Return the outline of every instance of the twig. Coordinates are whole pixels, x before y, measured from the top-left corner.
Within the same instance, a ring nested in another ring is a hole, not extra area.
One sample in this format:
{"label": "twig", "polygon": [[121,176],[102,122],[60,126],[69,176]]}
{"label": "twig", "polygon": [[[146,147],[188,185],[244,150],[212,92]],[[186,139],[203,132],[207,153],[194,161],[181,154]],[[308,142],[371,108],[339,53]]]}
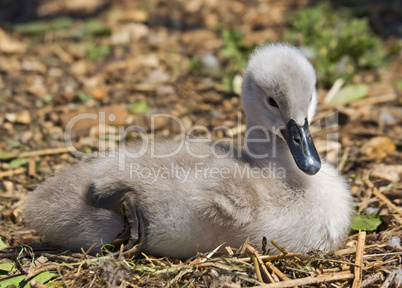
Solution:
{"label": "twig", "polygon": [[59,276],[63,283],[64,287],[69,288],[69,287],[66,282],[63,274],[61,273],[60,266],[64,266],[62,265],[57,265],[57,271]]}
{"label": "twig", "polygon": [[[271,283],[275,282],[273,278],[268,271],[266,266],[265,266],[263,261],[262,261],[258,252],[256,249],[249,245],[247,245],[246,249],[249,253],[253,254],[256,259],[257,263],[257,265],[256,264],[254,258],[253,260],[254,264],[256,267],[256,271],[257,273],[257,266],[260,266],[261,266],[258,270],[261,269],[264,275]],[[264,283],[264,281],[260,281],[263,283]],[[257,275],[258,277],[258,274]]]}
{"label": "twig", "polygon": [[[382,201],[384,202],[391,208],[401,216],[402,216],[402,212],[399,210],[397,206],[393,204],[391,200],[390,200],[384,195],[380,192],[378,190],[375,186],[373,189],[373,194],[377,197]],[[402,224],[401,222],[400,224]]]}
{"label": "twig", "polygon": [[388,253],[375,254],[369,255],[365,255],[362,257],[366,258],[369,258],[382,257],[396,255],[402,255],[402,252],[390,252]]}
{"label": "twig", "polygon": [[345,274],[345,272],[341,272],[327,275],[323,274],[316,277],[308,277],[304,278],[285,281],[258,286],[256,287],[261,288],[276,288],[289,287],[307,285],[312,284],[316,284],[326,282],[330,282],[334,281],[351,279],[355,276],[347,270]]}
{"label": "twig", "polygon": [[[214,250],[210,252],[202,258],[198,257],[192,261],[191,261],[190,265],[193,265],[197,263],[203,263],[210,259],[225,243],[222,243],[214,249]],[[227,245],[225,248],[228,247]]]}
{"label": "twig", "polygon": [[29,157],[28,170],[28,175],[32,177],[35,177],[36,173],[36,163],[35,158],[31,157],[30,159]]}
{"label": "twig", "polygon": [[201,262],[204,262],[211,258],[225,243],[223,243],[218,246],[212,251],[207,254],[204,259],[201,260]]}
{"label": "twig", "polygon": [[[20,200],[24,198],[24,196],[20,195],[16,195],[12,192],[8,192],[6,193],[0,194],[0,199],[3,200]],[[4,213],[3,216],[5,215]]]}
{"label": "twig", "polygon": [[40,150],[23,152],[21,153],[10,154],[10,157],[7,159],[24,158],[29,158],[39,156],[49,155],[58,154],[68,153],[71,151],[67,148],[69,147],[59,147],[57,148],[51,148]]}
{"label": "twig", "polygon": [[93,285],[96,279],[97,275],[97,273],[95,273],[93,278],[89,286],[89,288],[91,288]]}
{"label": "twig", "polygon": [[354,273],[354,279],[353,283],[352,288],[360,288],[362,279],[363,263],[364,243],[365,243],[366,233],[365,231],[359,231],[357,244],[356,249],[356,255]]}
{"label": "twig", "polygon": [[82,256],[78,262],[80,262],[84,260],[85,258],[89,253],[97,244],[96,242],[94,243],[85,251],[81,248],[83,251],[84,252]]}
{"label": "twig", "polygon": [[329,262],[338,263],[342,264],[349,265],[353,266],[357,264],[354,263],[352,263],[345,261],[338,260],[332,259],[325,259]]}
{"label": "twig", "polygon": [[[288,259],[297,257],[301,257],[301,254],[299,253],[289,253],[285,255],[261,256],[259,258],[264,262],[268,261],[272,261],[284,259]],[[212,259],[208,262],[202,263],[197,265],[197,267],[201,268],[205,268],[210,267],[214,265],[214,261],[221,260],[219,259]],[[251,263],[252,261],[250,257],[244,257],[246,258],[241,258],[237,259],[231,258],[231,261],[236,260],[236,262],[240,263],[243,262],[247,263]]]}
{"label": "twig", "polygon": [[[320,120],[321,120],[327,116],[333,113],[334,111],[334,107],[330,106],[332,107],[328,107],[322,111],[321,112],[317,112],[313,118],[312,123],[314,123]],[[316,134],[317,133],[321,131],[318,131],[314,132],[314,134],[315,136]],[[327,130],[323,131],[326,133],[327,133]],[[333,128],[335,127],[330,127]]]}
{"label": "twig", "polygon": [[[402,190],[393,190],[395,191],[389,190],[385,190],[387,191],[382,191],[383,195],[385,195],[388,199],[393,200],[398,199],[402,199]],[[401,187],[392,187],[396,189],[401,189]]]}
{"label": "twig", "polygon": [[12,176],[25,173],[27,170],[26,168],[22,167],[12,170],[10,170],[2,172],[0,172],[0,179],[3,178],[8,177],[12,177]]}
{"label": "twig", "polygon": [[229,256],[233,256],[234,254],[234,253],[231,247],[229,246],[225,246],[225,250],[226,250]]}
{"label": "twig", "polygon": [[[333,253],[336,256],[343,256],[352,254],[356,253],[356,245],[355,247],[339,250]],[[374,244],[372,245],[367,245],[363,248],[366,249],[367,249],[375,247],[381,247],[386,245],[382,245]]]}
{"label": "twig", "polygon": [[247,237],[245,241],[242,245],[238,251],[239,255],[243,255],[245,253],[246,249],[249,244],[249,237]]}
{"label": "twig", "polygon": [[368,98],[364,98],[360,100],[354,101],[349,104],[351,108],[352,107],[356,107],[366,105],[370,105],[382,103],[389,102],[396,100],[398,96],[397,95],[395,92],[390,92],[382,95],[378,95],[373,97]]}
{"label": "twig", "polygon": [[81,258],[78,258],[70,256],[57,255],[46,253],[48,252],[43,252],[39,254],[39,255],[56,260],[57,260],[68,263],[76,263]]}
{"label": "twig", "polygon": [[58,45],[56,44],[57,45],[53,45],[53,52],[63,61],[67,63],[72,63],[73,61],[72,57],[66,52]]}
{"label": "twig", "polygon": [[379,272],[373,275],[369,275],[369,277],[363,281],[362,280],[361,287],[363,288],[370,285],[379,280],[381,280],[382,272]]}
{"label": "twig", "polygon": [[[261,256],[260,255],[260,259],[265,262],[268,261],[273,261],[277,260],[286,259],[297,257],[301,257],[301,253],[289,253],[285,255]],[[251,262],[251,260],[248,256],[247,258],[239,258],[238,260],[245,262]]]}
{"label": "twig", "polygon": [[402,279],[396,275],[400,274],[400,272],[398,270],[394,270],[386,279],[381,287],[382,288],[399,287],[401,287],[402,283]]}
{"label": "twig", "polygon": [[342,172],[343,169],[345,165],[348,158],[349,153],[350,149],[350,147],[346,147],[345,149],[338,167],[338,171],[341,172]]}
{"label": "twig", "polygon": [[266,267],[272,271],[273,273],[277,275],[280,280],[285,281],[292,280],[289,278],[278,269],[274,264],[269,261],[268,261],[266,262],[265,263]]}
{"label": "twig", "polygon": [[251,256],[251,260],[252,259],[256,274],[257,280],[262,283],[264,283],[259,266],[259,264],[256,256],[254,255],[255,256]]}
{"label": "twig", "polygon": [[16,158],[26,158],[38,156],[50,155],[57,154],[68,153],[70,152],[68,148],[66,147],[60,147],[56,148],[52,148],[40,150],[24,152],[19,154]]}
{"label": "twig", "polygon": [[283,247],[279,245],[276,241],[272,240],[271,243],[281,252],[285,255],[288,254],[287,250]]}
{"label": "twig", "polygon": [[149,264],[150,262],[151,267],[155,267],[155,265],[152,260],[152,259],[147,256],[149,255],[147,255],[143,252],[140,254],[145,257],[145,259]]}
{"label": "twig", "polygon": [[393,258],[384,262],[376,263],[371,263],[366,265],[363,269],[363,270],[367,270],[377,267],[385,265],[396,261],[400,261],[399,258]]}
{"label": "twig", "polygon": [[26,281],[31,278],[41,273],[46,271],[57,270],[58,265],[56,264],[48,263],[50,264],[45,264],[41,266],[30,269],[27,274],[26,274],[24,278],[25,280]]}
{"label": "twig", "polygon": [[175,282],[176,282],[182,277],[186,274],[194,271],[193,270],[191,267],[189,267],[187,268],[182,270],[171,280],[170,285],[173,286]]}

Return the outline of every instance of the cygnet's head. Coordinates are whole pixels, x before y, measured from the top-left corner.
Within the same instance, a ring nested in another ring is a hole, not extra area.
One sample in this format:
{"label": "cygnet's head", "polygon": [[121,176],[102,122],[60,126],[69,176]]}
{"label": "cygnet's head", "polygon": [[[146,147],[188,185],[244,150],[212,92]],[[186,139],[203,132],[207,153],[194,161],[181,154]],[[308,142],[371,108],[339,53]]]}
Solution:
{"label": "cygnet's head", "polygon": [[285,140],[299,169],[308,174],[312,175],[318,172],[321,166],[320,160],[309,131],[309,125],[314,115],[317,103],[317,96],[315,87],[316,78],[314,69],[303,53],[295,47],[283,44],[272,44],[257,48],[250,58],[248,65],[245,71],[242,92],[243,107],[246,114],[248,127],[257,126],[263,127]]}

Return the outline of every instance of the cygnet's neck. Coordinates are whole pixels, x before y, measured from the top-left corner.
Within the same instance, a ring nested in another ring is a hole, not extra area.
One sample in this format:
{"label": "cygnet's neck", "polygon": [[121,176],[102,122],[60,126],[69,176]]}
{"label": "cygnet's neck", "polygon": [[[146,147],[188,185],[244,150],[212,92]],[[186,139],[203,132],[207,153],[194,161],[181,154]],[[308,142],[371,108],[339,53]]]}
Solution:
{"label": "cygnet's neck", "polygon": [[302,188],[308,176],[297,167],[285,140],[284,140],[271,131],[253,128],[252,126],[246,128],[248,132],[245,141],[247,160],[251,165],[257,165],[262,168],[274,169],[272,175],[279,178],[293,188]]}

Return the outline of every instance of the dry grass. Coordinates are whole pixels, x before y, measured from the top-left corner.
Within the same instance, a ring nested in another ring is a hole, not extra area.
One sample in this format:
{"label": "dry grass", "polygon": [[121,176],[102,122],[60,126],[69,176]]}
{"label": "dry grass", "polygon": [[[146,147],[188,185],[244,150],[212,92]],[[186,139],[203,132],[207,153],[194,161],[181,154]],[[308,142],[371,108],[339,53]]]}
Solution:
{"label": "dry grass", "polygon": [[[350,185],[358,215],[366,215],[376,211],[382,224],[365,234],[351,231],[341,250],[327,253],[315,251],[306,256],[283,250],[281,255],[259,255],[249,242],[243,247],[224,247],[216,253],[199,255],[184,262],[174,259],[155,259],[150,255],[144,255],[139,259],[124,259],[117,254],[95,257],[82,253],[71,253],[39,245],[39,238],[25,227],[21,219],[22,202],[39,182],[77,160],[65,150],[64,134],[65,122],[78,113],[118,110],[120,125],[138,125],[149,131],[149,114],[129,114],[132,104],[146,102],[151,112],[174,114],[190,126],[205,125],[217,139],[225,137],[225,131],[213,129],[223,124],[231,127],[236,135],[244,136],[244,121],[237,125],[237,116],[242,107],[239,96],[225,90],[221,77],[207,71],[197,70],[203,55],[214,55],[219,65],[230,65],[222,52],[226,47],[215,25],[243,31],[249,44],[264,40],[278,41],[285,28],[284,21],[286,13],[306,3],[297,1],[220,1],[217,7],[214,1],[167,1],[170,5],[165,6],[156,1],[113,1],[106,5],[100,0],[91,0],[82,10],[70,12],[81,17],[67,30],[50,32],[36,36],[27,36],[5,29],[0,31],[0,152],[9,156],[0,160],[0,236],[5,245],[0,245],[0,285],[11,279],[35,280],[33,287],[251,287],[357,287],[388,288],[395,287],[396,272],[402,268],[402,249],[396,241],[402,237],[402,124],[401,89],[402,59],[400,53],[392,57],[388,68],[355,76],[354,81],[369,85],[369,93],[365,98],[343,106],[332,107],[326,104],[327,90],[319,89],[319,105],[315,120],[325,126],[326,116],[338,113],[338,126],[313,132],[313,137],[320,154],[331,162],[338,163],[338,169]],[[83,125],[73,132],[73,145],[82,151],[102,149],[98,139],[106,139],[102,129],[96,129],[97,123]],[[71,36],[82,28],[89,15],[95,15],[112,29],[111,35],[96,38]],[[42,3],[39,9],[43,15],[62,14],[80,1],[69,1],[67,6],[61,1],[30,1]],[[177,139],[183,136],[171,122],[160,122],[155,135]],[[94,49],[96,45],[110,47],[110,55],[91,60],[82,49]],[[393,47],[399,40],[389,39],[386,44]],[[53,277],[44,285],[38,277]],[[114,146],[118,141],[106,141]],[[15,166],[18,161],[27,161]]]}

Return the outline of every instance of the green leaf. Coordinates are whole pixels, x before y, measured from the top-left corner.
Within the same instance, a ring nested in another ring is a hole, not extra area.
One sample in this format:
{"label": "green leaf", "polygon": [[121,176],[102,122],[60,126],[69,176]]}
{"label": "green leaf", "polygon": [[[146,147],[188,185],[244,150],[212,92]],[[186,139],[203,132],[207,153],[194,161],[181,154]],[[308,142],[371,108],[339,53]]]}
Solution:
{"label": "green leaf", "polygon": [[0,239],[0,249],[7,248],[8,246],[3,242],[1,238]]}
{"label": "green leaf", "polygon": [[13,169],[18,168],[22,166],[27,165],[29,163],[29,159],[27,158],[23,158],[19,159],[15,159],[11,161],[9,165],[9,169]]}
{"label": "green leaf", "polygon": [[147,101],[138,101],[133,103],[132,103],[129,110],[131,114],[140,114],[148,110],[148,106],[146,102]]}
{"label": "green leaf", "polygon": [[43,284],[47,282],[57,274],[55,272],[45,271],[26,281],[24,279],[24,275],[17,276],[4,280],[0,280],[0,288],[4,288],[10,285],[14,285],[19,288],[30,288],[30,284],[28,283],[34,280],[35,280]]}
{"label": "green leaf", "polygon": [[380,217],[375,213],[373,213],[369,215],[356,215],[353,217],[352,224],[351,226],[353,230],[360,231],[358,230],[372,231],[376,229],[381,223]]}
{"label": "green leaf", "polygon": [[10,272],[16,269],[15,266],[14,262],[12,261],[4,261],[6,262],[1,262],[0,265],[0,270],[8,272]]}
{"label": "green leaf", "polygon": [[[28,281],[35,280],[43,284],[47,282],[54,277],[54,276],[58,274],[56,272],[46,271],[39,274],[33,278]],[[27,288],[31,287],[28,284]]]}
{"label": "green leaf", "polygon": [[196,75],[199,75],[201,70],[201,63],[199,57],[195,56],[188,60],[187,66],[190,70],[190,71]]}
{"label": "green leaf", "polygon": [[0,160],[9,160],[17,157],[18,155],[14,153],[8,152],[0,152]]}
{"label": "green leaf", "polygon": [[44,95],[41,99],[44,103],[48,104],[55,98],[53,94],[47,93],[49,94]]}
{"label": "green leaf", "polygon": [[84,103],[93,98],[88,94],[82,91],[78,91],[76,94],[76,96],[80,101]]}
{"label": "green leaf", "polygon": [[110,252],[117,252],[118,250],[114,245],[110,244],[106,244],[101,247],[101,254],[104,256],[108,254]]}
{"label": "green leaf", "polygon": [[14,148],[18,148],[25,147],[25,145],[23,145],[20,141],[16,140],[10,140],[8,143],[8,145]]}
{"label": "green leaf", "polygon": [[74,23],[72,19],[70,18],[65,17],[61,17],[49,22],[47,21],[34,21],[21,24],[15,26],[15,30],[19,32],[21,34],[27,36],[35,36],[45,34],[46,32],[59,30],[63,30],[71,27]]}
{"label": "green leaf", "polygon": [[92,36],[110,36],[111,34],[111,28],[106,25],[102,22],[97,19],[89,19],[85,24],[85,28],[84,26],[85,32],[85,34]]}
{"label": "green leaf", "polygon": [[396,83],[396,87],[401,90],[402,90],[402,80],[398,80]]}
{"label": "green leaf", "polygon": [[340,90],[329,103],[331,105],[343,105],[365,97],[368,93],[369,89],[368,85],[364,84],[351,84],[346,86],[341,89]]}
{"label": "green leaf", "polygon": [[27,36],[34,36],[43,34],[49,31],[51,31],[51,26],[47,23],[44,21],[36,21],[34,22],[30,22],[22,24],[15,26],[15,30],[19,32],[21,34]]}
{"label": "green leaf", "polygon": [[62,285],[62,280],[56,280],[46,283],[46,286],[49,287],[65,287],[63,286]]}
{"label": "green leaf", "polygon": [[71,18],[65,17],[61,17],[53,20],[50,24],[53,30],[62,30],[67,29],[73,26],[74,22]]}
{"label": "green leaf", "polygon": [[28,283],[24,281],[24,275],[19,275],[21,276],[17,276],[4,280],[0,280],[0,288],[4,288],[10,285],[13,285],[19,288],[22,287],[23,287]]}
{"label": "green leaf", "polygon": [[111,51],[111,48],[108,46],[102,46],[92,45],[87,51],[86,56],[88,60],[93,61],[99,59],[101,59],[109,55]]}

